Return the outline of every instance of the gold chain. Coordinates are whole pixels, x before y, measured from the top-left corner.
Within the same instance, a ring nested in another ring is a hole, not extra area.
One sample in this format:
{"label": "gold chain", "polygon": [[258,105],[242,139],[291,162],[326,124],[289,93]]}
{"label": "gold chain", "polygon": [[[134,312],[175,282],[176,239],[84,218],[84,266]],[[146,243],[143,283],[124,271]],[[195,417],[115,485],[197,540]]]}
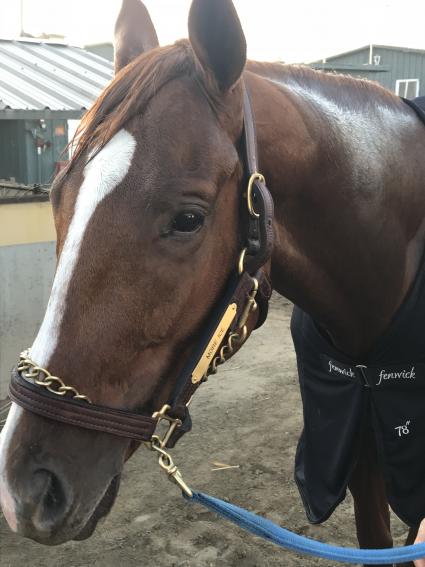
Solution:
{"label": "gold chain", "polygon": [[244,311],[239,321],[239,325],[237,330],[230,333],[225,344],[220,349],[217,355],[213,359],[202,380],[205,382],[211,374],[217,373],[218,367],[223,364],[234,354],[235,348],[235,342],[239,345],[243,344],[247,338],[248,332],[246,323],[248,322],[249,315],[257,309],[257,303],[255,299],[258,289],[259,284],[257,278],[253,278],[253,289],[249,295],[248,301]]}
{"label": "gold chain", "polygon": [[43,368],[34,363],[29,357],[29,351],[27,350],[21,353],[19,362],[17,368],[18,372],[25,378],[33,381],[33,383],[44,388],[54,394],[63,397],[71,393],[73,399],[79,400],[83,400],[89,403],[92,403],[88,396],[79,393],[74,387],[66,385],[61,378],[53,375],[46,369]]}

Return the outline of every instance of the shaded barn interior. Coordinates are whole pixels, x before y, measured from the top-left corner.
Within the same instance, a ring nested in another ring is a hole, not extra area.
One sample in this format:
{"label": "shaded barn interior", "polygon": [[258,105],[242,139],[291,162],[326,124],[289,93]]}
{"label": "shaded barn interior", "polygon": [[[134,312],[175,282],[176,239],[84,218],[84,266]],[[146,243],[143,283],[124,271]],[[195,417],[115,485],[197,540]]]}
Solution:
{"label": "shaded barn interior", "polygon": [[26,39],[21,40],[0,40],[0,143],[2,150],[0,154],[0,179],[29,185],[50,183],[63,162],[69,158],[66,149],[69,138],[75,127],[72,121],[78,121],[87,109],[91,106],[102,90],[112,78],[113,71],[111,62],[80,48],[58,43]]}

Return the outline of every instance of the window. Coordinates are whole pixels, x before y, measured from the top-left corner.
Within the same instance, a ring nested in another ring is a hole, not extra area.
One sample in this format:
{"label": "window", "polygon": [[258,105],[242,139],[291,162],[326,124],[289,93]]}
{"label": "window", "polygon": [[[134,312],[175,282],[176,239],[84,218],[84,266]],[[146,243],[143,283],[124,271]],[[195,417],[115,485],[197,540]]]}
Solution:
{"label": "window", "polygon": [[413,99],[419,95],[419,79],[407,79],[405,80],[397,80],[396,83],[396,91],[395,89],[396,94],[402,97],[409,99]]}

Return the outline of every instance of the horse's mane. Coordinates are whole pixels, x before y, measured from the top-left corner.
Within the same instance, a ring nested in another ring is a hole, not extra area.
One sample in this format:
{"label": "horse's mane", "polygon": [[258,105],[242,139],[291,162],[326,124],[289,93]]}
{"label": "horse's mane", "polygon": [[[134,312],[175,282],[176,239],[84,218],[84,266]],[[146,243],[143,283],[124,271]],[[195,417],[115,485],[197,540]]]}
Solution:
{"label": "horse's mane", "polygon": [[139,56],[128,65],[121,70],[107,87],[82,119],[74,138],[74,151],[71,165],[83,154],[92,156],[99,152],[118,131],[133,117],[143,113],[152,97],[168,82],[183,75],[191,75],[196,73],[196,62],[188,40],[181,40],[170,46],[159,47]]}
{"label": "horse's mane", "polygon": [[350,103],[356,102],[361,105],[371,100],[379,99],[389,105],[395,105],[399,104],[399,98],[393,93],[375,81],[368,79],[338,72],[326,72],[322,70],[317,70],[302,64],[267,63],[253,61],[249,61],[246,69],[265,78],[288,85],[294,83],[318,89],[325,89],[329,94],[334,93],[338,99],[342,99],[350,92]]}
{"label": "horse's mane", "polygon": [[[172,80],[185,75],[195,77],[213,108],[219,106],[220,102],[211,93],[211,88],[206,88],[207,77],[203,76],[189,42],[181,39],[172,46],[158,47],[139,56],[119,72],[84,116],[71,143],[74,148],[71,167],[82,154],[93,156],[100,151],[117,132],[132,118],[144,112],[149,102],[162,87]],[[288,79],[303,83],[334,87],[348,86],[363,99],[374,93],[386,98],[388,103],[395,103],[396,97],[378,84],[370,81],[339,74],[330,74],[314,70],[305,66],[286,65],[279,63],[263,63],[248,60],[246,70],[269,79],[285,83]]]}

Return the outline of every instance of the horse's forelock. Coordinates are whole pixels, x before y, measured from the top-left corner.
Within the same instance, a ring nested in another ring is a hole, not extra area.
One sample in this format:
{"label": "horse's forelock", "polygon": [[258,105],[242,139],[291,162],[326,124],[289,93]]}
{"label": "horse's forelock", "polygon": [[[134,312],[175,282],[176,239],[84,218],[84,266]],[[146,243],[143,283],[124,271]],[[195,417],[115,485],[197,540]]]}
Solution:
{"label": "horse's forelock", "polygon": [[196,75],[198,71],[190,44],[187,40],[180,40],[173,45],[154,49],[141,55],[119,72],[111,83],[106,88],[88,112],[84,116],[76,133],[73,144],[75,149],[71,163],[71,167],[82,154],[94,157],[131,118],[144,112],[149,102],[162,87],[172,80],[182,76]]}

